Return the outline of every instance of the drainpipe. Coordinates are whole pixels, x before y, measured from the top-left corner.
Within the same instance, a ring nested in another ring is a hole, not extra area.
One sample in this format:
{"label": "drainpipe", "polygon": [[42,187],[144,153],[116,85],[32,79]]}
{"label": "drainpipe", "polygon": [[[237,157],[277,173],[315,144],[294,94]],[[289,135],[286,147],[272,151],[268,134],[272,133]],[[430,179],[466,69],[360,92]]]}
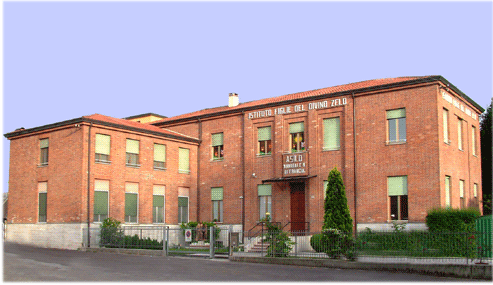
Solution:
{"label": "drainpipe", "polygon": [[242,111],[242,161],[242,196],[243,198],[241,199],[242,205],[241,204],[242,210],[242,243],[244,243],[244,239],[245,221],[245,113],[246,112]]}
{"label": "drainpipe", "polygon": [[91,151],[90,153],[91,145],[91,128],[93,123],[91,122],[89,126],[88,135],[88,167],[87,174],[88,172],[87,179],[87,224],[88,228],[87,237],[88,238],[87,247],[90,247],[90,157]]}
{"label": "drainpipe", "polygon": [[199,136],[200,144],[198,145],[197,152],[197,221],[199,221],[200,209],[200,203],[199,199],[200,195],[200,148],[202,140],[202,123],[200,118],[198,118]]}
{"label": "drainpipe", "polygon": [[355,101],[354,92],[352,92],[353,110],[353,147],[354,165],[353,163],[354,171],[353,169],[354,175],[354,186],[353,184],[354,190],[354,219],[355,223],[354,230],[355,237],[357,237],[357,179],[356,164],[357,160],[356,155],[356,131],[355,127],[356,115],[356,106]]}

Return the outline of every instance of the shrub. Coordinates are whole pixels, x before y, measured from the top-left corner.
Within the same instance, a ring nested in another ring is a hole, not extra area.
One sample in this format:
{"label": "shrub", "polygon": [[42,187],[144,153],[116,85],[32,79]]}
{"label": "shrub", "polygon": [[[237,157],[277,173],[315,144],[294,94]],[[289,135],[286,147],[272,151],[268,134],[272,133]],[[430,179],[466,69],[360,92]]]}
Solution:
{"label": "shrub", "polygon": [[429,211],[426,217],[426,224],[431,232],[446,232],[450,233],[455,232],[473,232],[475,228],[475,221],[480,215],[479,210],[474,208],[462,209],[441,208],[437,208]]}
{"label": "shrub", "polygon": [[100,237],[100,246],[107,246],[105,247],[118,245],[122,243],[123,235],[123,233],[121,229],[121,222],[115,219],[111,218],[107,218],[101,223],[100,228],[101,232]]}
{"label": "shrub", "polygon": [[321,234],[314,234],[310,239],[310,244],[313,249],[317,252],[324,252],[324,250],[326,247],[326,245],[322,242],[323,234],[319,233]]}

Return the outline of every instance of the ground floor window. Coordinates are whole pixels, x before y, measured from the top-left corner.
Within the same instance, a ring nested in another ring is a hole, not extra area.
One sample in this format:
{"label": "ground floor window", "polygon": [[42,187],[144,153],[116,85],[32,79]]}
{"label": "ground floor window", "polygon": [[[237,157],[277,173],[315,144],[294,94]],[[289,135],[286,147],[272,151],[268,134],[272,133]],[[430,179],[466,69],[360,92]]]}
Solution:
{"label": "ground floor window", "polygon": [[108,197],[109,185],[109,181],[105,180],[95,180],[94,193],[94,222],[103,222],[108,216]]}
{"label": "ground floor window", "polygon": [[265,219],[267,215],[268,212],[270,216],[272,219],[272,185],[263,184],[262,185],[258,185],[259,207],[259,220]]}
{"label": "ground floor window", "polygon": [[213,221],[219,222],[223,222],[223,188],[221,187],[211,188],[212,213],[212,217]]}
{"label": "ground floor window", "polygon": [[47,182],[39,182],[38,185],[38,222],[42,222],[43,223],[47,221]]}
{"label": "ground floor window", "polygon": [[390,220],[408,220],[408,191],[407,176],[397,176],[395,177],[388,177],[388,192],[390,203],[390,209],[389,213],[390,217]]}
{"label": "ground floor window", "polygon": [[189,215],[188,209],[189,205],[189,198],[187,197],[178,197],[178,223],[188,223]]}
{"label": "ground floor window", "polygon": [[165,186],[163,185],[154,185],[153,188],[153,223],[164,223],[165,221],[164,216],[165,212],[164,210],[165,202]]}
{"label": "ground floor window", "polygon": [[137,220],[138,214],[138,192],[139,184],[137,183],[126,183],[125,186],[125,222],[128,223],[136,223],[139,221]]}

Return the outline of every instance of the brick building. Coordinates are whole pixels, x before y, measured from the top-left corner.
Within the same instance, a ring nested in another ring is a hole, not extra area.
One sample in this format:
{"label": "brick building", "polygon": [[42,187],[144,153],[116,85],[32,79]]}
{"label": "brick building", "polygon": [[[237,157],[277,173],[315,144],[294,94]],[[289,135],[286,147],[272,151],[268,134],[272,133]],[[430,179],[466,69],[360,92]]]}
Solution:
{"label": "brick building", "polygon": [[[371,228],[386,229],[395,221],[408,223],[408,228],[423,228],[427,210],[436,207],[478,207],[481,194],[481,175],[479,129],[479,116],[484,110],[441,76],[425,76],[372,80],[259,100],[240,104],[238,94],[230,93],[228,106],[208,109],[168,118],[153,113],[121,119],[95,115],[35,128],[15,131],[5,135],[11,142],[8,225],[18,227],[17,236],[29,236],[29,228],[44,229],[72,226],[75,233],[88,225],[88,217],[92,226],[109,215],[128,224],[157,224],[176,225],[183,221],[217,221],[246,231],[252,228],[268,213],[288,230],[297,231],[301,230],[320,231],[323,221],[324,188],[329,171],[336,166],[343,175],[350,210],[357,229]],[[157,201],[164,204],[162,208],[155,206]]]}

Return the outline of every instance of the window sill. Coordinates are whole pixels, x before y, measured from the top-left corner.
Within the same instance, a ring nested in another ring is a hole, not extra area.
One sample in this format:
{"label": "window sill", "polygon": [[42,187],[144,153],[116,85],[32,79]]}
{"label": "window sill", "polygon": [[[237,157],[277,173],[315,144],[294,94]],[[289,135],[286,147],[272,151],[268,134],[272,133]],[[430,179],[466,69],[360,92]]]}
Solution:
{"label": "window sill", "polygon": [[400,145],[405,144],[408,142],[406,141],[401,141],[391,142],[387,141],[386,144],[387,145]]}
{"label": "window sill", "polygon": [[141,165],[139,164],[132,164],[126,163],[126,166],[129,167],[136,168],[140,168]]}
{"label": "window sill", "polygon": [[272,157],[272,154],[258,154],[255,156],[260,157]]}
{"label": "window sill", "polygon": [[44,167],[48,166],[48,163],[41,163],[43,164],[38,164],[37,167]]}
{"label": "window sill", "polygon": [[178,173],[183,174],[190,174],[190,171],[188,170],[178,170]]}
{"label": "window sill", "polygon": [[444,141],[444,143],[450,146],[451,145],[451,141],[450,140],[447,142]]}
{"label": "window sill", "polygon": [[409,222],[409,220],[388,220],[387,223],[393,223],[400,224],[404,224]]}
{"label": "window sill", "polygon": [[214,158],[210,160],[211,162],[218,161],[224,161],[224,158]]}
{"label": "window sill", "polygon": [[326,151],[339,151],[340,149],[341,148],[336,148],[332,149],[328,148],[324,148],[321,150],[325,152]]}
{"label": "window sill", "polygon": [[95,163],[104,164],[108,165],[111,164],[111,161],[101,160],[95,160]]}
{"label": "window sill", "polygon": [[156,170],[163,171],[167,170],[167,168],[155,167],[152,169]]}

